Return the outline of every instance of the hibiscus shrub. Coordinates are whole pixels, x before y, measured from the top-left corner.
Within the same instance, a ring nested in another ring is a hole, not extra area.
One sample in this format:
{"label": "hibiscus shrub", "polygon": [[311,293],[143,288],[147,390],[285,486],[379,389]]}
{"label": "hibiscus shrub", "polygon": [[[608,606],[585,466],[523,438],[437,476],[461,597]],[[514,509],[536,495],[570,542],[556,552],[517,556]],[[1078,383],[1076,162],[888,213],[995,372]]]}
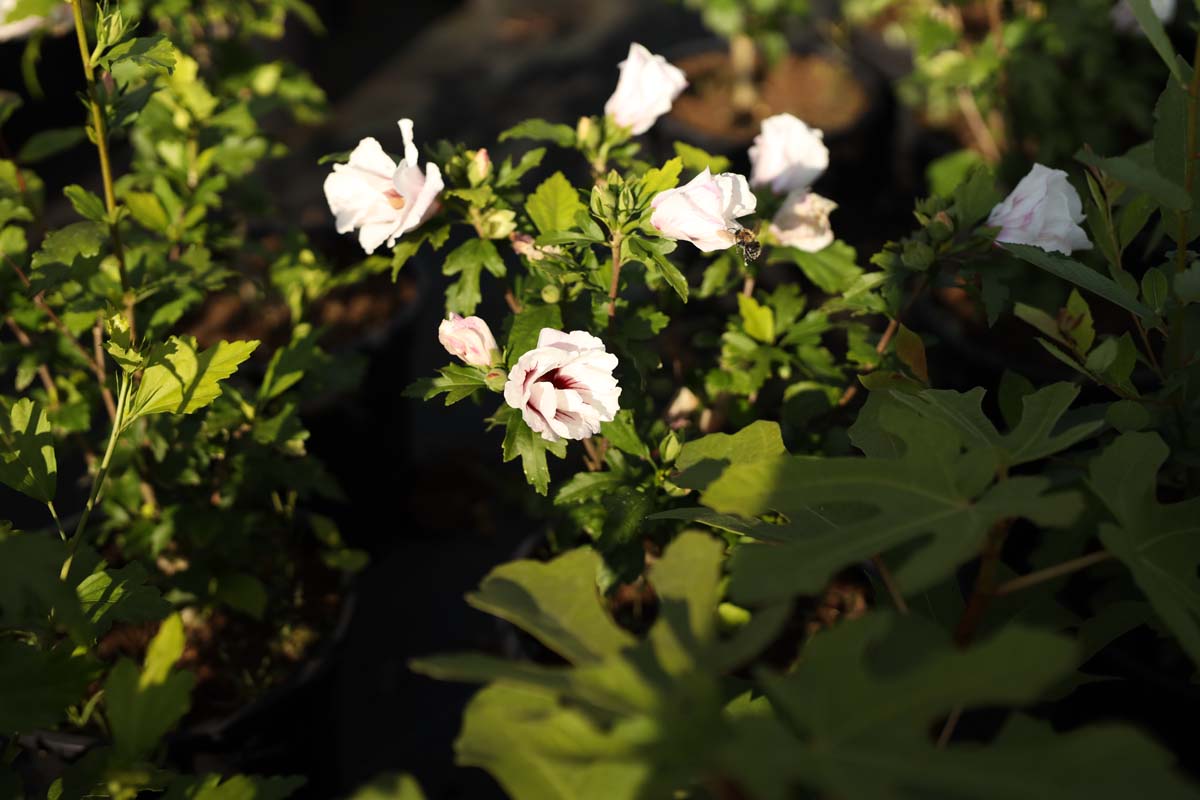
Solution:
{"label": "hibiscus shrub", "polygon": [[[1005,198],[985,167],[915,205],[916,229],[866,260],[833,233],[833,203],[810,189],[829,162],[821,134],[788,115],[767,119],[749,152],[750,179],[727,171],[729,161],[681,142],[666,162],[647,161],[634,135],[647,129],[682,89],[676,71],[635,43],[604,115],[569,125],[531,119],[502,134],[579,152],[581,187],[561,172],[535,177],[543,148],[494,164],[486,149],[435,148],[446,186],[432,205],[418,186],[413,214],[432,214],[413,231],[402,187],[416,160],[401,162],[390,185],[359,169],[354,196],[329,193],[340,220],[362,219],[365,244],[397,233],[392,263],[398,268],[423,244],[438,250],[458,225],[471,233],[440,259],[452,283],[438,337],[456,361],[410,389],[414,397],[479,404],[486,426],[503,428],[502,460],[517,461],[543,503],[552,557],[498,566],[466,600],[538,640],[524,661],[473,653],[422,658],[412,668],[432,677],[485,684],[468,707],[456,747],[459,763],[486,768],[512,797],[793,797],[797,791],[842,797],[1198,796],[1163,745],[1129,724],[1061,726],[1055,704],[1081,684],[1122,674],[1118,663],[1096,658],[1142,630],[1168,652],[1154,667],[1183,682],[1200,658],[1200,551],[1195,327],[1200,265],[1187,247],[1200,232],[1195,154],[1198,101],[1194,72],[1164,49],[1169,74],[1152,139],[1123,155],[1080,150],[1074,173],[1036,163]],[[986,327],[1013,316],[1030,331],[1023,350],[990,386],[939,388],[937,338],[908,326],[914,304],[952,296]],[[506,319],[474,316],[484,292],[505,295]],[[1162,26],[1134,0],[1150,40],[1166,49]],[[340,179],[377,146],[368,139],[334,175]]]}

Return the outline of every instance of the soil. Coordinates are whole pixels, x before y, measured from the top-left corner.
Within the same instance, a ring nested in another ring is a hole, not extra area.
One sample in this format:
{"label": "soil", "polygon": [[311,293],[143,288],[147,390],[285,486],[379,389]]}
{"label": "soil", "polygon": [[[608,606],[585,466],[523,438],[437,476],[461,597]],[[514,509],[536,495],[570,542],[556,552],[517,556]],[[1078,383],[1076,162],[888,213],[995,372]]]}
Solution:
{"label": "soil", "polygon": [[[178,668],[192,671],[196,679],[189,712],[183,726],[228,718],[276,687],[282,686],[314,655],[336,627],[345,597],[341,573],[324,565],[310,547],[295,547],[288,562],[295,566],[285,591],[268,587],[272,599],[261,620],[222,608],[204,609],[190,606],[180,610],[187,640]],[[100,642],[96,651],[104,661],[126,656],[140,662],[158,627],[157,623],[115,626]],[[265,574],[259,576],[266,587],[281,582]]]}
{"label": "soil", "polygon": [[[394,285],[388,275],[377,275],[359,285],[336,290],[314,302],[308,310],[306,321],[327,329],[322,339],[323,346],[334,348],[355,343],[384,332],[399,314],[418,300],[418,288],[411,277],[402,274]],[[185,332],[195,336],[201,347],[209,347],[221,340],[258,339],[264,343],[255,353],[256,359],[265,360],[279,347],[288,343],[291,334],[290,313],[286,305],[277,298],[263,300],[257,287],[248,279],[240,291],[228,291],[211,295],[185,325]]]}
{"label": "soil", "polygon": [[750,116],[738,115],[730,102],[733,80],[727,52],[709,51],[678,59],[677,64],[688,76],[689,87],[674,103],[670,116],[706,135],[747,143],[759,132],[762,119],[780,113],[790,113],[831,136],[851,129],[867,112],[870,102],[867,91],[848,66],[825,56],[791,54],[774,65],[763,69],[759,81],[760,99]]}

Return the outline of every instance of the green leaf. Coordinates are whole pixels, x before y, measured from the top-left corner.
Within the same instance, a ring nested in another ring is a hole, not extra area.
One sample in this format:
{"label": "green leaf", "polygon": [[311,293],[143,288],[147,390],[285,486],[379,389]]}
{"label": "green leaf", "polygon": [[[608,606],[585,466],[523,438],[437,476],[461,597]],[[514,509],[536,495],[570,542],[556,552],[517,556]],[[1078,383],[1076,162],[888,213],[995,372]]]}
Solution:
{"label": "green leaf", "polygon": [[857,255],[854,248],[838,239],[823,249],[814,253],[788,247],[772,248],[767,263],[795,263],[809,280],[827,294],[834,295],[840,294],[853,286],[864,272],[856,264]]}
{"label": "green leaf", "polygon": [[533,431],[524,421],[520,412],[508,408],[506,430],[503,446],[503,461],[508,462],[520,457],[526,480],[542,495],[547,495],[550,478],[546,455],[549,451],[560,458],[565,457],[565,442],[561,440],[554,442],[547,441],[539,434]]}
{"label": "green leaf", "polygon": [[[1187,89],[1175,80],[1169,80],[1156,105],[1153,146],[1155,167],[1158,173],[1179,186],[1186,186],[1187,166],[1194,162],[1193,153],[1189,152],[1188,143],[1189,123],[1194,124],[1200,122],[1196,119],[1189,120],[1189,101]],[[1200,181],[1193,181],[1191,196],[1191,209],[1186,217],[1189,240],[1200,227]],[[1180,233],[1180,226],[1176,220],[1165,226],[1168,236],[1177,239]],[[1184,245],[1188,243],[1175,242]]]}
{"label": "green leaf", "polygon": [[535,148],[523,154],[516,165],[512,165],[511,160],[507,157],[499,170],[495,183],[495,188],[501,188],[517,185],[520,179],[528,172],[540,165],[546,152],[544,148]]}
{"label": "green leaf", "polygon": [[419,396],[424,400],[430,400],[441,394],[446,394],[444,405],[448,406],[472,396],[478,391],[486,388],[485,373],[476,367],[465,365],[449,365],[438,370],[440,376],[428,382],[414,384],[414,392],[408,396]]}
{"label": "green leaf", "polygon": [[460,275],[459,279],[447,289],[447,310],[466,316],[472,315],[482,298],[480,287],[480,279],[483,268],[496,277],[503,277],[506,273],[504,262],[492,241],[485,239],[469,239],[446,256],[442,270],[444,275]]}
{"label": "green leaf", "polygon": [[7,531],[0,524],[0,625],[10,629],[41,630],[50,628],[52,616],[54,622],[65,624],[78,642],[91,643],[91,631],[83,617],[76,594],[69,583],[60,579],[60,571],[66,557],[66,545],[56,537]]}
{"label": "green leaf", "polygon": [[762,306],[752,297],[740,293],[737,297],[743,327],[747,334],[758,341],[768,345],[773,343],[776,335],[774,314],[770,306]]}
{"label": "green leaf", "polygon": [[[162,800],[282,800],[293,795],[305,782],[304,778],[295,776],[287,777],[268,777],[241,775],[226,777],[218,775],[198,776],[180,775],[172,781]],[[402,795],[399,800],[410,800]]]}
{"label": "green leaf", "polygon": [[650,452],[648,447],[638,434],[633,419],[633,414],[628,408],[618,412],[613,421],[601,422],[601,435],[607,438],[612,446],[625,453],[646,460],[650,460]]}
{"label": "green leaf", "polygon": [[1150,267],[1143,275],[1141,282],[1142,297],[1156,313],[1162,313],[1169,295],[1169,284],[1166,274],[1160,269],[1156,267]]}
{"label": "green leaf", "polygon": [[499,135],[499,141],[503,142],[509,139],[527,139],[539,141],[548,141],[565,148],[574,147],[576,142],[575,130],[566,124],[553,124],[541,119],[528,119],[506,130]]}
{"label": "green leaf", "polygon": [[355,794],[351,796],[350,800],[426,800],[425,796],[415,778],[409,775],[387,775],[373,780],[371,783],[359,789]]}
{"label": "green leaf", "polygon": [[541,330],[545,328],[561,330],[563,325],[560,307],[556,304],[537,305],[533,304],[525,304],[520,313],[514,316],[512,326],[507,339],[507,364],[510,368],[526,353],[536,348]]}
{"label": "green leaf", "polygon": [[663,279],[685,303],[688,299],[689,289],[686,278],[680,270],[664,254],[674,251],[675,243],[667,240],[650,240],[632,236],[625,239],[625,245],[629,257],[644,264],[650,274]]}
{"label": "green leaf", "polygon": [[84,129],[81,125],[65,128],[47,129],[34,134],[24,143],[17,155],[17,161],[24,164],[36,163],[70,149],[83,142],[86,138]]}
{"label": "green leaf", "polygon": [[9,732],[31,732],[35,729],[53,727],[63,718],[67,707],[82,702],[88,685],[94,676],[94,668],[85,657],[72,657],[67,648],[45,651],[8,639],[0,640],[0,729]]}
{"label": "green leaf", "polygon": [[110,48],[96,60],[94,66],[110,71],[119,83],[127,83],[146,71],[151,74],[160,73],[169,73],[174,69],[177,58],[177,51],[168,38],[162,35],[155,35],[147,37],[135,37],[118,43]]}
{"label": "green leaf", "polygon": [[1129,334],[1125,333],[1118,337],[1109,337],[1092,351],[1088,356],[1085,363],[1087,370],[1100,378],[1106,383],[1117,387],[1127,393],[1137,395],[1137,390],[1129,380],[1137,360],[1137,348]]}
{"label": "green leaf", "polygon": [[1063,430],[1057,430],[1061,420],[1079,393],[1079,387],[1067,382],[1059,382],[1045,387],[1022,398],[1020,420],[1010,433],[1001,435],[983,412],[981,405],[986,391],[978,387],[966,393],[949,390],[925,390],[916,394],[892,393],[892,399],[917,411],[927,418],[939,420],[955,427],[969,448],[983,448],[989,450],[996,469],[1005,469],[1044,458],[1067,449],[1101,430],[1104,424],[1101,420],[1080,423]]}
{"label": "green leaf", "polygon": [[137,624],[162,620],[171,612],[171,605],[164,600],[156,589],[148,584],[148,575],[144,567],[139,562],[132,562],[121,569],[98,570],[83,580],[75,589],[83,611],[92,627],[96,638],[102,637],[115,622],[122,622]]}
{"label": "green leaf", "polygon": [[208,350],[200,351],[193,337],[172,337],[164,343],[154,345],[148,355],[140,384],[130,404],[127,423],[139,417],[157,413],[188,414],[205,407],[221,395],[220,382],[231,376],[259,345],[258,341],[219,342]]}
{"label": "green leaf", "polygon": [[1090,351],[1095,339],[1095,332],[1092,314],[1089,306],[1076,289],[1072,289],[1067,301],[1065,318],[1059,320],[1059,328],[1071,339],[1077,352],[1084,356]]}
{"label": "green leaf", "polygon": [[515,624],[572,663],[581,664],[597,662],[634,643],[633,637],[618,626],[604,611],[599,601],[597,581],[602,565],[600,555],[590,546],[569,551],[545,563],[527,560],[507,563],[492,570],[482,582],[478,590],[466,596],[469,605]]}
{"label": "green leaf", "polygon": [[546,234],[568,230],[573,227],[576,213],[586,209],[577,192],[562,172],[556,172],[538,186],[526,199],[525,210],[541,234]]}
{"label": "green leaf", "polygon": [[925,174],[930,191],[934,195],[951,198],[972,172],[986,165],[983,158],[977,151],[970,149],[961,149],[935,159],[926,167]]}
{"label": "green leaf", "polygon": [[1075,285],[1092,292],[1133,313],[1144,320],[1153,322],[1155,316],[1152,310],[1147,307],[1113,281],[1094,270],[1074,260],[1044,251],[1039,248],[1027,245],[1005,244],[1003,248],[1023,260]]}
{"label": "green leaf", "polygon": [[1184,211],[1191,208],[1191,199],[1183,187],[1166,178],[1149,165],[1143,165],[1128,157],[1102,158],[1087,150],[1081,150],[1075,154],[1075,158],[1083,163],[1096,167],[1126,186],[1151,197],[1164,209],[1175,211]]}
{"label": "green leaf", "polygon": [[757,421],[733,434],[715,433],[683,444],[674,466],[681,473],[672,479],[676,484],[685,488],[702,489],[728,465],[733,464],[753,463],[786,455],[779,424],[771,421]]}
{"label": "green leaf", "polygon": [[107,211],[103,201],[100,197],[78,185],[65,186],[63,192],[77,212],[86,219],[98,223],[104,223],[107,219]]}
{"label": "green leaf", "polygon": [[1164,505],[1156,500],[1157,475],[1169,455],[1169,449],[1156,433],[1124,433],[1090,463],[1089,486],[1111,513],[1114,521],[1101,524],[1099,534],[1106,548],[1125,564],[1159,616],[1167,624],[1194,662],[1200,665],[1200,580],[1197,576],[1200,558],[1200,498]]}
{"label": "green leaf", "polygon": [[71,267],[77,257],[91,257],[99,254],[102,245],[107,239],[107,233],[102,226],[90,221],[84,221],[67,225],[48,234],[38,252],[34,254],[33,265],[35,269],[50,263],[61,263]]}
{"label": "green leaf", "polygon": [[128,763],[135,763],[148,757],[157,747],[161,739],[188,712],[194,677],[190,672],[177,672],[172,669],[183,653],[185,641],[183,625],[178,615],[173,615],[164,621],[149,646],[141,670],[129,659],[121,659],[110,673],[105,683],[105,703],[114,742],[114,756]]}
{"label": "green leaf", "polygon": [[675,187],[678,183],[683,164],[681,158],[677,157],[669,160],[660,168],[651,168],[641,177],[641,186],[642,196],[648,199],[661,192]]}
{"label": "green leaf", "polygon": [[729,158],[721,155],[714,155],[684,142],[676,141],[673,145],[675,154],[681,162],[684,169],[698,173],[703,172],[704,169],[709,169],[712,174],[718,174],[728,171],[731,165]]}
{"label": "green leaf", "polygon": [[167,213],[158,197],[153,192],[128,192],[123,195],[122,201],[134,219],[144,227],[151,231],[158,232],[165,232],[170,224]]}
{"label": "green leaf", "polygon": [[582,472],[578,473],[560,487],[554,498],[554,504],[560,506],[601,500],[607,494],[624,485],[625,479],[619,474],[609,471],[601,472]]}
{"label": "green leaf", "polygon": [[789,521],[772,529],[786,545],[742,545],[733,557],[730,592],[735,602],[746,603],[819,592],[829,577],[845,566],[893,550],[902,550],[904,557],[894,569],[898,586],[906,593],[918,592],[951,574],[955,567],[976,555],[987,532],[999,518],[1025,516],[1040,524],[1056,526],[1071,523],[1081,508],[1078,496],[1071,493],[1047,494],[1051,481],[1042,477],[1014,477],[993,485],[992,453],[978,449],[960,453],[962,442],[954,427],[940,420],[926,419],[904,406],[888,403],[878,409],[878,425],[903,445],[899,457],[838,458],[780,457],[729,466],[702,494],[702,503],[720,513],[752,518],[774,510]]}
{"label": "green leaf", "polygon": [[907,366],[914,376],[924,383],[928,383],[929,379],[926,354],[924,344],[920,336],[903,325],[899,325],[895,339],[895,346],[896,354],[900,361]]}
{"label": "green leaf", "polygon": [[211,594],[216,601],[257,620],[261,620],[269,600],[267,589],[259,579],[247,573],[227,573],[217,577]]}
{"label": "green leaf", "polygon": [[0,397],[0,482],[42,503],[51,503],[55,499],[57,479],[57,464],[50,422],[43,407],[28,398],[23,398],[6,408],[7,401]]}
{"label": "green leaf", "polygon": [[957,187],[953,194],[954,204],[954,215],[958,230],[969,230],[985,219],[1001,199],[1000,195],[995,186],[995,178],[986,166],[979,166],[970,172],[966,180]]}
{"label": "green leaf", "polygon": [[1155,12],[1149,0],[1128,0],[1128,5],[1139,25],[1154,48],[1166,65],[1174,78],[1180,85],[1186,84],[1186,79],[1180,66],[1178,58],[1167,34],[1162,21]]}

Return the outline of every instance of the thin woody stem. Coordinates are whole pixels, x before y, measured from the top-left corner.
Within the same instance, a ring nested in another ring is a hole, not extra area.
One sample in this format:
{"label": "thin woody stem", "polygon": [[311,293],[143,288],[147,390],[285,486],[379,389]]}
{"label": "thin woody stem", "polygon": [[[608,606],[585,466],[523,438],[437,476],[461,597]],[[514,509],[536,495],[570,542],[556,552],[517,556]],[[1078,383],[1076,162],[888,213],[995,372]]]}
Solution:
{"label": "thin woody stem", "polygon": [[135,298],[128,279],[125,256],[119,228],[113,176],[104,112],[97,98],[95,71],[92,64],[82,8],[82,0],[70,0],[83,71],[87,85],[87,92],[92,124],[100,165],[104,196],[114,254],[118,263],[118,270],[125,302],[125,313],[129,321],[132,336],[136,339],[136,323],[134,315]]}
{"label": "thin woody stem", "polygon": [[1113,558],[1112,554],[1107,551],[1102,550],[1012,579],[998,586],[994,592],[994,596],[1001,596],[1013,593],[1029,587],[1073,573]]}
{"label": "thin woody stem", "polygon": [[609,293],[608,315],[610,328],[615,316],[615,309],[619,288],[619,278],[621,266],[621,257],[622,235],[619,230],[614,230],[612,234],[611,246],[612,268],[612,278]]}
{"label": "thin woody stem", "polygon": [[903,596],[895,582],[894,578],[889,568],[880,555],[876,555],[871,560],[879,573],[880,578],[888,592],[895,608],[903,615],[909,614],[909,609]]}

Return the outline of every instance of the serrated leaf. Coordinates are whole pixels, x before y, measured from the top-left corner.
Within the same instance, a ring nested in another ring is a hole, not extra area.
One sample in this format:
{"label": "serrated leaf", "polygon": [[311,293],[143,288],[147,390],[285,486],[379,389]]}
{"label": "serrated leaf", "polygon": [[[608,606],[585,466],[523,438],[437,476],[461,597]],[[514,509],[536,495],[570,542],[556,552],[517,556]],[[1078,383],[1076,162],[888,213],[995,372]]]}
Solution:
{"label": "serrated leaf", "polygon": [[641,177],[641,190],[644,198],[651,198],[658,193],[677,186],[683,164],[680,156],[669,160],[660,168],[651,168]]}
{"label": "serrated leaf", "polygon": [[674,465],[680,474],[673,477],[673,482],[685,488],[701,489],[718,476],[725,467],[731,464],[752,463],[786,455],[779,424],[771,421],[757,421],[733,434],[717,433],[707,435],[697,440],[684,443]]}
{"label": "serrated leaf", "polygon": [[141,669],[129,659],[122,659],[111,671],[105,683],[105,704],[113,737],[115,757],[131,763],[144,759],[157,747],[162,737],[177,724],[190,707],[190,694],[194,681],[193,673],[173,671],[174,666],[183,653],[185,638],[183,626],[178,614],[165,619],[150,644]]}
{"label": "serrated leaf", "polygon": [[673,143],[674,153],[681,160],[683,168],[698,173],[702,172],[707,168],[714,175],[728,171],[731,165],[730,159],[721,155],[714,155],[684,142],[677,141]]}
{"label": "serrated leaf", "polygon": [[854,248],[838,239],[822,250],[813,253],[789,247],[776,247],[771,249],[767,263],[795,263],[810,281],[827,294],[836,295],[843,293],[854,285],[862,275],[864,271],[856,264],[857,254]]}
{"label": "serrated leaf", "polygon": [[550,442],[534,431],[525,423],[520,413],[508,408],[506,430],[503,446],[503,461],[508,462],[520,457],[522,464],[522,468],[527,481],[541,495],[547,495],[550,478],[546,454],[550,452],[561,458],[565,457],[566,448],[565,441]]}
{"label": "serrated leaf", "polygon": [[685,303],[688,299],[689,289],[686,278],[676,265],[667,258],[665,254],[674,250],[676,243],[665,240],[652,241],[638,237],[631,236],[625,240],[624,245],[628,252],[628,257],[644,264],[650,274],[662,278]]}
{"label": "serrated leaf", "polygon": [[956,428],[968,447],[978,447],[990,450],[997,469],[1005,469],[1044,458],[1066,449],[1096,433],[1104,426],[1100,420],[1077,424],[1065,430],[1057,430],[1060,421],[1079,393],[1079,388],[1071,383],[1059,382],[1022,397],[1020,420],[1008,434],[1001,435],[983,412],[982,405],[985,391],[978,387],[966,393],[949,390],[925,390],[915,394],[893,393],[892,399],[917,411],[926,417],[938,419]]}
{"label": "serrated leaf", "polygon": [[634,643],[633,637],[618,626],[603,610],[599,600],[597,579],[603,562],[595,550],[585,547],[567,552],[546,563],[531,561],[516,561],[496,567],[485,577],[478,590],[467,596],[468,604],[513,623],[571,662],[581,664],[597,662]]}
{"label": "serrated leaf", "polygon": [[990,452],[976,449],[961,453],[962,440],[948,423],[924,418],[903,406],[890,403],[879,408],[879,426],[902,443],[903,451],[897,458],[826,458],[804,457],[776,458],[728,466],[705,490],[701,502],[716,511],[752,519],[771,510],[784,515],[790,522],[774,529],[789,540],[785,545],[744,545],[733,556],[730,592],[735,602],[746,603],[818,592],[830,576],[845,566],[894,549],[903,550],[906,557],[894,570],[898,585],[904,593],[917,592],[948,576],[955,567],[974,556],[992,524],[1005,517],[1027,517],[1042,524],[1058,526],[1072,522],[1082,506],[1073,493],[1046,494],[1051,485],[1047,478],[1020,476],[994,484]]}
{"label": "serrated leaf", "polygon": [[924,344],[920,336],[901,324],[897,330],[895,341],[896,355],[910,370],[915,377],[927,384],[929,379],[926,355]]}
{"label": "serrated leaf", "polygon": [[623,485],[626,480],[620,475],[610,471],[602,472],[584,472],[578,473],[560,487],[554,498],[554,504],[560,506],[601,500],[605,495]]}
{"label": "serrated leaf", "polygon": [[188,414],[207,406],[222,394],[220,382],[231,376],[259,345],[257,340],[227,342],[223,341],[204,351],[200,351],[193,337],[171,337],[164,343],[154,345],[147,356],[141,382],[130,404],[127,421],[155,413]]}
{"label": "serrated leaf", "polygon": [[480,277],[484,269],[496,277],[503,277],[506,273],[504,262],[492,241],[485,239],[473,238],[468,240],[447,255],[442,268],[443,274],[448,276],[459,275],[459,279],[446,291],[446,307],[448,311],[467,316],[472,315],[482,298],[480,287]]}
{"label": "serrated leaf", "polygon": [[140,623],[157,621],[165,618],[171,612],[172,606],[164,600],[156,589],[147,583],[148,576],[144,567],[139,562],[133,562],[119,569],[98,570],[83,580],[76,588],[80,604],[97,638],[104,635],[115,622]]}
{"label": "serrated leaf", "polygon": [[742,320],[742,325],[747,334],[758,341],[770,345],[775,341],[775,322],[773,310],[768,306],[762,306],[752,297],[740,293],[737,297],[739,310]]}
{"label": "serrated leaf", "polygon": [[355,794],[351,796],[350,800],[426,800],[425,796],[415,778],[410,775],[388,775],[374,779],[370,784],[359,789]]}
{"label": "serrated leaf", "polygon": [[1160,504],[1156,497],[1157,475],[1169,455],[1168,447],[1156,433],[1124,433],[1090,463],[1088,484],[1096,496],[1109,510],[1114,520],[1100,525],[1100,537],[1106,548],[1129,568],[1137,584],[1194,662],[1200,665],[1200,581],[1197,577],[1200,553],[1200,497],[1173,504]]}
{"label": "serrated leaf", "polygon": [[513,317],[512,327],[507,338],[507,363],[510,368],[526,353],[536,348],[541,330],[545,328],[561,330],[563,325],[560,307],[556,304],[548,304],[540,305],[531,303],[524,306],[521,311]]}
{"label": "serrated leaf", "polygon": [[538,186],[526,199],[525,209],[540,233],[547,234],[569,230],[574,226],[576,212],[587,210],[575,189],[562,172],[556,172]]}
{"label": "serrated leaf", "polygon": [[561,147],[574,147],[576,140],[575,130],[568,125],[552,123],[539,119],[530,119],[521,122],[514,126],[502,132],[499,136],[499,141],[504,141],[510,139],[527,139],[541,141],[549,141]]}
{"label": "serrated leaf", "polygon": [[57,464],[50,422],[43,408],[29,398],[22,398],[8,407],[4,399],[0,397],[0,482],[42,503],[52,503],[56,494]]}
{"label": "serrated leaf", "polygon": [[33,255],[33,265],[36,270],[45,264],[60,263],[71,266],[77,257],[91,257],[99,254],[102,244],[107,238],[107,233],[103,227],[90,220],[73,223],[48,234],[39,250]]}
{"label": "serrated leaf", "polygon": [[418,393],[422,400],[430,400],[442,394],[446,395],[444,404],[448,406],[472,396],[478,391],[486,388],[485,374],[478,368],[465,365],[449,365],[438,370],[440,376],[428,382],[419,384],[419,388],[414,391],[414,395]]}
{"label": "serrated leaf", "polygon": [[98,223],[104,223],[107,219],[107,211],[103,201],[100,197],[78,185],[65,186],[63,192],[77,212],[86,219]]}
{"label": "serrated leaf", "polygon": [[601,434],[608,439],[611,445],[623,452],[648,461],[650,457],[649,448],[637,433],[633,418],[633,413],[626,409],[618,412],[612,421],[601,423]]}
{"label": "serrated leaf", "polygon": [[36,729],[53,727],[63,718],[67,707],[81,702],[95,670],[85,657],[72,657],[68,650],[61,648],[48,652],[10,639],[0,640],[0,730],[11,732],[32,732]]}

